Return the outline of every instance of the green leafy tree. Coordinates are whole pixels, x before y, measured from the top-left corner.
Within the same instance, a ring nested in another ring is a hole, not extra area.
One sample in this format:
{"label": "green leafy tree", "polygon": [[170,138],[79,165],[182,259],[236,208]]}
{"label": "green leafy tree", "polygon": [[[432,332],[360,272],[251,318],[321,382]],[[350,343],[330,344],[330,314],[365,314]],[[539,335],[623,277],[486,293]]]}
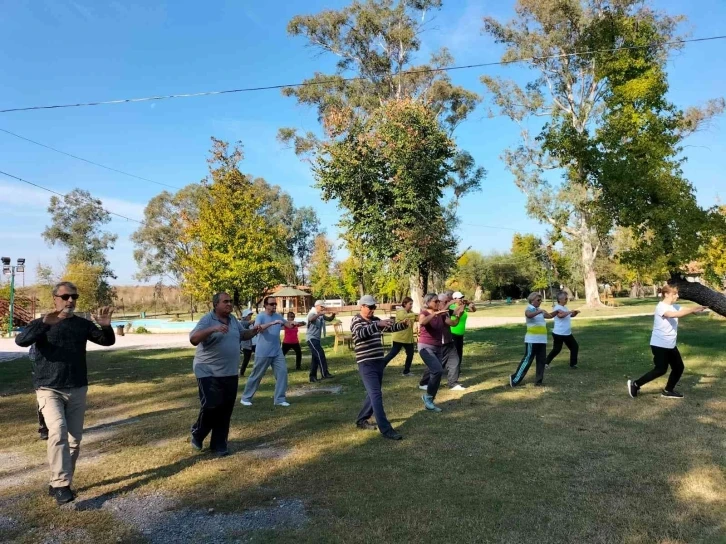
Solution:
{"label": "green leafy tree", "polygon": [[[476,94],[452,84],[447,73],[435,69],[454,62],[447,50],[434,52],[428,64],[414,64],[416,54],[421,47],[420,34],[424,30],[427,12],[441,7],[440,0],[407,1],[372,0],[365,2],[355,1],[340,10],[327,10],[315,15],[304,15],[293,18],[287,28],[293,36],[304,36],[318,51],[335,55],[339,58],[334,74],[317,73],[302,86],[284,89],[284,94],[296,98],[299,103],[315,107],[325,131],[324,140],[312,133],[301,135],[291,128],[280,129],[280,139],[293,145],[298,155],[312,153],[318,185],[324,189],[324,198],[340,199],[340,186],[326,192],[336,174],[321,177],[331,163],[336,146],[354,150],[357,138],[375,127],[382,128],[382,110],[392,112],[391,102],[402,102],[412,111],[412,104],[427,111],[444,135],[450,134],[475,108],[479,99]],[[432,224],[451,247],[443,253],[431,251],[431,261],[421,261],[409,271],[412,294],[417,303],[431,273],[436,272],[447,259],[446,272],[455,263],[450,254],[455,249],[456,240],[451,234],[456,202],[467,192],[477,189],[485,173],[482,168],[477,168],[469,155],[458,151],[451,142],[446,153],[433,160],[424,160],[415,172],[430,180],[436,178],[433,191],[452,190],[454,205],[446,210],[439,203],[435,209],[440,215]],[[374,172],[367,155],[371,142],[361,142],[355,153],[358,159],[344,167],[339,162],[335,167],[348,168],[348,184],[354,192],[359,178],[369,183]],[[371,249],[370,258],[382,262],[382,254],[393,255],[385,246],[376,246],[384,237],[363,235],[358,228],[356,236],[362,236],[359,241],[366,250]],[[385,202],[388,181],[382,177],[377,184],[367,186],[369,191],[381,189],[381,193],[369,192],[370,199],[379,203]],[[404,233],[410,239],[417,235],[417,249],[424,241],[421,229]],[[351,214],[341,224],[345,228],[351,225]],[[358,216],[359,209],[345,207],[350,212]],[[398,147],[402,155],[412,150]],[[423,164],[434,169],[423,173]],[[394,130],[394,123],[389,123],[389,129]]]}
{"label": "green leafy tree", "polygon": [[75,189],[62,197],[51,196],[48,212],[51,217],[51,223],[41,235],[50,246],[57,244],[66,248],[68,265],[85,264],[91,267],[98,267],[97,284],[87,287],[94,292],[86,294],[99,303],[110,304],[112,300],[113,290],[109,283],[109,278],[115,279],[105,252],[113,249],[118,235],[102,230],[103,226],[111,221],[110,215],[104,208],[101,200],[93,198],[89,192],[81,189]]}
{"label": "green leafy tree", "polygon": [[[706,277],[716,286],[721,289],[726,288],[726,236],[713,235],[704,245],[699,259],[704,265]],[[718,210],[722,216],[726,217],[726,206],[721,205]]]}
{"label": "green leafy tree", "polygon": [[198,299],[207,300],[215,292],[225,290],[232,293],[237,301],[255,300],[268,288],[282,281],[281,264],[272,258],[284,251],[285,233],[279,224],[261,214],[264,202],[262,196],[255,191],[253,180],[240,172],[239,165],[243,158],[242,148],[238,145],[231,150],[226,142],[214,139],[209,160],[210,176],[204,183],[209,196],[200,202],[197,220],[186,224],[183,233],[183,242],[195,249],[183,258],[181,264],[185,272],[184,285],[186,290]]}
{"label": "green leafy tree", "polygon": [[52,268],[39,262],[36,266],[36,280],[33,291],[33,295],[38,301],[39,308],[48,309],[53,307],[52,289],[57,282],[57,277]]}
{"label": "green leafy tree", "polygon": [[[76,307],[79,312],[93,312],[99,307],[109,303],[106,299],[99,298],[97,287],[103,279],[104,270],[102,265],[92,265],[86,262],[78,261],[76,262],[69,262],[66,266],[61,276],[61,281],[69,281],[75,284],[78,289],[79,296]],[[52,305],[47,307],[52,309]]]}
{"label": "green leafy tree", "polygon": [[342,287],[339,277],[335,274],[334,265],[335,265],[333,244],[327,238],[324,234],[320,234],[315,237],[313,251],[310,260],[310,265],[309,269],[312,293],[314,298],[326,299],[341,295]]}

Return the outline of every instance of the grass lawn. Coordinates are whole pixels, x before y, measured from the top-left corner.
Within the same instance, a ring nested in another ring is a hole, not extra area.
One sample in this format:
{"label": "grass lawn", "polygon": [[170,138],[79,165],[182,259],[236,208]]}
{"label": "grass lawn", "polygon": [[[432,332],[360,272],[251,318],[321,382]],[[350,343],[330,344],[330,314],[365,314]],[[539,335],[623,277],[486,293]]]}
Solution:
{"label": "grass lawn", "polygon": [[[573,323],[581,347],[580,370],[568,369],[565,350],[545,375],[545,388],[534,388],[532,368],[521,389],[509,389],[508,378],[522,354],[522,325],[471,331],[466,340],[463,377],[470,388],[464,392],[441,391],[438,400],[443,414],[424,412],[416,380],[400,376],[401,356],[389,366],[383,388],[388,416],[406,439],[396,443],[352,425],[364,395],[351,355],[344,349],[328,356],[335,377],[324,385],[342,384],[343,393],[291,397],[291,409],[272,407],[273,378],[269,372],[251,408],[235,407],[230,439],[232,455],[221,460],[191,451],[187,437],[198,407],[196,385],[191,372],[192,350],[94,352],[89,358],[90,389],[83,452],[92,462],[79,466],[75,483],[80,501],[160,493],[178,498],[191,509],[215,509],[214,517],[274,504],[281,499],[303,500],[309,521],[301,528],[232,534],[229,541],[319,543],[461,542],[534,543],[726,543],[726,322],[698,315],[682,321],[679,343],[687,368],[680,385],[686,400],[660,399],[664,378],[643,388],[639,399],[628,398],[625,382],[650,368],[649,336],[652,319],[643,317]],[[49,535],[70,534],[64,542],[145,542],[142,533],[116,520],[110,509],[59,509],[43,492],[44,472],[34,480],[0,489],[0,536],[15,542],[41,542]],[[28,360],[0,364],[0,456],[19,455],[43,463],[45,444],[37,440]],[[309,387],[306,372],[290,372],[290,390]],[[13,529],[2,531],[2,514],[20,521]],[[0,480],[14,473],[0,465]],[[416,354],[414,371],[424,368]]]}

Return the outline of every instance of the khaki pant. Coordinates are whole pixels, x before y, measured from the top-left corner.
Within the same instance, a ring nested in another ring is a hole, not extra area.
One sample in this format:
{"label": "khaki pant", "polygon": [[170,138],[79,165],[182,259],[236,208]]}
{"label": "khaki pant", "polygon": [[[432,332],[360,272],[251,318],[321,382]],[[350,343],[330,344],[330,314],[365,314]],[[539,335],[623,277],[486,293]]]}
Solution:
{"label": "khaki pant", "polygon": [[48,460],[51,474],[50,485],[54,487],[62,487],[71,485],[80,449],[86,404],[87,386],[77,388],[61,389],[57,390],[44,388],[36,390],[39,409],[42,413],[49,431],[47,446]]}

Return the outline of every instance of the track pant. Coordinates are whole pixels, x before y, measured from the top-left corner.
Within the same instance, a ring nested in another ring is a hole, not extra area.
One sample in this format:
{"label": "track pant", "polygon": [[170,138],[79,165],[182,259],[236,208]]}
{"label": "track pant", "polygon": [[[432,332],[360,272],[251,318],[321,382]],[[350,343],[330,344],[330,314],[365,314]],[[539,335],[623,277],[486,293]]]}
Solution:
{"label": "track pant", "polygon": [[406,357],[403,373],[408,374],[411,368],[414,354],[414,347],[412,343],[404,343],[393,341],[391,350],[387,354],[384,359],[386,365],[397,356],[401,349],[405,349]]}
{"label": "track pant", "polygon": [[256,357],[254,367],[252,373],[246,383],[242,399],[247,402],[251,401],[258,388],[262,378],[269,366],[272,366],[273,372],[275,379],[274,404],[279,404],[286,401],[286,394],[288,377],[285,357],[280,350],[277,356],[260,358]]}
{"label": "track pant", "polygon": [[546,362],[548,366],[552,361],[561,351],[563,343],[567,346],[570,352],[570,367],[573,367],[577,365],[578,359],[579,345],[572,334],[568,335],[553,334],[553,346],[551,351],[547,357]]}
{"label": "track pant", "polygon": [[377,425],[380,432],[385,433],[393,428],[386,416],[383,405],[382,390],[382,384],[383,376],[386,364],[383,359],[380,359],[369,362],[358,364],[359,373],[366,391],[366,396],[362,407],[355,422],[359,424],[367,420],[373,415],[375,415]]}
{"label": "track pant", "polygon": [[302,354],[301,347],[299,343],[289,344],[291,343],[282,343],[282,350],[284,357],[291,349],[295,352],[296,358],[296,367],[295,365],[296,370],[300,370],[301,368]]}
{"label": "track pant", "polygon": [[243,352],[243,360],[240,372],[240,376],[244,376],[245,373],[255,349],[254,347],[251,349],[243,349],[242,354]]}
{"label": "track pant", "polygon": [[[447,372],[447,385],[451,388],[458,384],[460,373],[460,361],[454,343],[450,342],[441,346],[439,359]],[[420,385],[428,385],[431,373],[429,368],[427,367],[420,381]]]}
{"label": "track pant", "polygon": [[211,431],[210,451],[223,451],[227,449],[227,443],[231,418],[236,399],[239,377],[235,376],[197,378],[200,403],[200,409],[198,417],[191,429],[192,436],[201,443]]}
{"label": "track pant", "polygon": [[51,389],[43,388],[36,390],[37,403],[48,428],[47,456],[50,469],[50,486],[55,487],[71,486],[80,449],[86,405],[87,386],[77,388]]}
{"label": "track pant", "polygon": [[525,343],[525,353],[523,358],[519,364],[515,373],[511,375],[511,382],[514,386],[519,385],[526,375],[531,365],[532,361],[536,358],[536,383],[540,385],[543,381],[546,357],[546,344],[542,343]]}
{"label": "track pant", "polygon": [[420,356],[427,368],[429,375],[427,386],[427,395],[435,398],[440,386],[441,379],[443,374],[443,364],[441,358],[441,346],[433,346],[425,344],[418,344],[418,351]]}
{"label": "track pant", "polygon": [[464,337],[463,335],[459,335],[452,333],[453,340],[454,344],[459,360],[459,369],[463,361],[463,355]]}
{"label": "track pant", "polygon": [[318,339],[309,339],[307,342],[310,349],[312,358],[311,362],[310,377],[316,379],[318,368],[320,369],[321,377],[329,376],[329,372],[325,352],[321,345],[321,341]]}
{"label": "track pant", "polygon": [[669,366],[671,367],[671,371],[664,389],[672,392],[682,375],[685,367],[679,351],[677,347],[671,349],[654,346],[650,346],[653,354],[654,368],[633,383],[640,387],[666,374]]}

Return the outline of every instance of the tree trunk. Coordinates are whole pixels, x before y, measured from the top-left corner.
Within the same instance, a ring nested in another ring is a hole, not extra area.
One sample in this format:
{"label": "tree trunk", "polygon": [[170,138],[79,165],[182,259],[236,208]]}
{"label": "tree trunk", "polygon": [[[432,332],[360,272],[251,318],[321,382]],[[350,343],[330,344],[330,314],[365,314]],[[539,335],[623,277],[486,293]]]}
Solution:
{"label": "tree trunk", "polygon": [[593,308],[602,306],[598,290],[597,279],[594,268],[594,253],[591,242],[585,239],[582,243],[582,262],[584,273],[584,280],[586,304],[587,307]]}
{"label": "tree trunk", "polygon": [[410,296],[413,300],[412,312],[417,313],[420,311],[423,306],[424,287],[422,284],[421,277],[418,273],[414,273],[409,276]]}
{"label": "tree trunk", "polygon": [[681,274],[672,272],[668,284],[678,288],[680,298],[694,302],[700,305],[705,306],[722,316],[726,317],[726,295],[696,282],[688,282]]}
{"label": "tree trunk", "polygon": [[474,300],[478,302],[479,301],[481,301],[482,295],[482,288],[479,284],[478,286],[477,284],[474,296]]}

